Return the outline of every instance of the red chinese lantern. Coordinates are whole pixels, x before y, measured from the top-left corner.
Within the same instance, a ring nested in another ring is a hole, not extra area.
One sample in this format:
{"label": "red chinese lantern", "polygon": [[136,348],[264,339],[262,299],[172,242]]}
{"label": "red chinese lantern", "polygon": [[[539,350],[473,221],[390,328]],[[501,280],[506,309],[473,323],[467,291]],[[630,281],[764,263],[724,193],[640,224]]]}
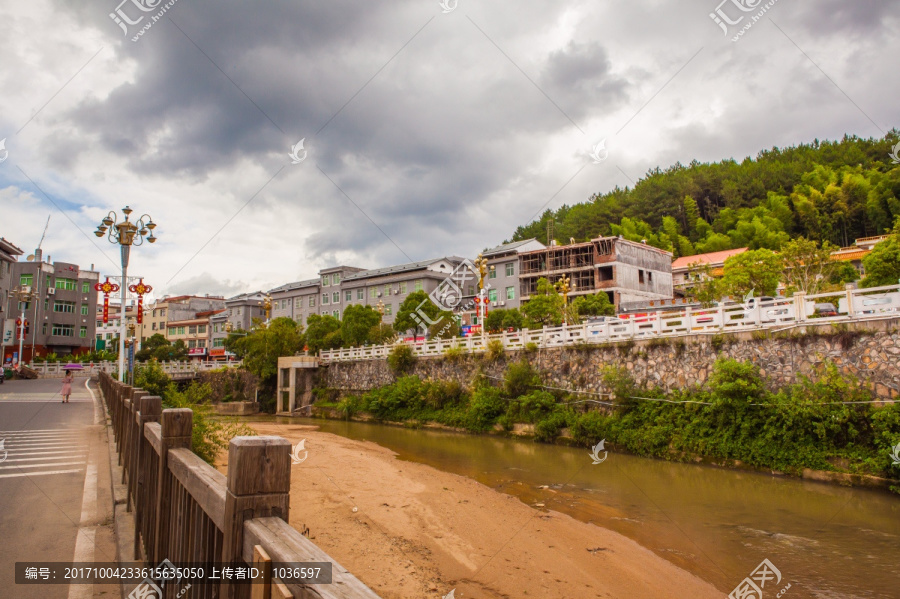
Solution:
{"label": "red chinese lantern", "polygon": [[137,309],[136,321],[138,324],[142,324],[142,296],[152,291],[152,287],[143,283],[143,279],[140,279],[138,284],[129,286],[130,291],[138,296]]}
{"label": "red chinese lantern", "polygon": [[[95,284],[94,287],[95,290],[104,294],[103,313],[103,322],[108,324],[108,302],[110,294],[119,291],[120,287],[119,285],[110,281],[108,276],[105,282]],[[124,306],[122,308],[124,311]]]}

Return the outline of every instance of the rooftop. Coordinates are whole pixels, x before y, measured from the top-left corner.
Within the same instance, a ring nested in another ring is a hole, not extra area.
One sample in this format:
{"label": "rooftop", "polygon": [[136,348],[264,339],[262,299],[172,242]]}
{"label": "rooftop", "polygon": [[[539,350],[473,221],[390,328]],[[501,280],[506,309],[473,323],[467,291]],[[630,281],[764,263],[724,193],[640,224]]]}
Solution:
{"label": "rooftop", "polygon": [[503,244],[497,246],[484,251],[482,255],[486,257],[491,255],[500,254],[516,250],[518,248],[536,240],[535,238],[531,238],[525,240]]}
{"label": "rooftop", "polygon": [[267,293],[274,293],[288,291],[313,286],[317,286],[320,282],[320,278],[315,278],[289,283],[272,289]]}
{"label": "rooftop", "polygon": [[681,257],[672,262],[672,270],[683,269],[697,264],[706,265],[722,264],[729,258],[747,251],[748,247],[741,248]]}
{"label": "rooftop", "polygon": [[360,280],[369,278],[424,269],[437,262],[443,261],[447,261],[454,265],[461,263],[464,259],[457,256],[447,256],[428,260],[404,264],[377,269],[366,270],[344,278],[344,281]]}

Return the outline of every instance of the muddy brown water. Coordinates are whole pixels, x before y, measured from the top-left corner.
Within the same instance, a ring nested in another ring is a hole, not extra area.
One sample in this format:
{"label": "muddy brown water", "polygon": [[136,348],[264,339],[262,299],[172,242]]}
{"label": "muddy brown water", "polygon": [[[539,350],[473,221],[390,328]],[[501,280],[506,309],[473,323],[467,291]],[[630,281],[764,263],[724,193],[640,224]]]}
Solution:
{"label": "muddy brown water", "polygon": [[579,520],[619,532],[675,564],[710,582],[727,595],[766,558],[781,572],[781,583],[767,582],[762,599],[770,599],[790,584],[790,588],[780,596],[787,598],[900,598],[900,497],[884,491],[844,487],[789,478],[690,464],[681,464],[609,452],[601,464],[593,464],[587,449],[535,443],[525,440],[364,423],[261,416],[258,420],[288,424],[314,424],[324,431],[354,439],[371,441],[397,452],[400,459],[422,463],[447,472],[466,476],[533,506],[538,503]]}

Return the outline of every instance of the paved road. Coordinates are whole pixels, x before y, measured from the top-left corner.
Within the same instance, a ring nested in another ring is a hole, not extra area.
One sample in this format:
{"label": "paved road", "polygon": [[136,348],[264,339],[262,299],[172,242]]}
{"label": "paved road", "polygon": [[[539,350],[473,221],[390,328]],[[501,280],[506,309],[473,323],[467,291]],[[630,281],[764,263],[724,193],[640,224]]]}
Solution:
{"label": "paved road", "polygon": [[61,379],[48,379],[7,381],[0,386],[0,478],[0,597],[51,598],[113,597],[115,588],[85,585],[14,585],[14,562],[37,561],[74,562],[116,562],[112,526],[112,503],[107,439],[102,408],[85,385],[87,378],[76,378],[69,404],[62,404],[59,394]]}

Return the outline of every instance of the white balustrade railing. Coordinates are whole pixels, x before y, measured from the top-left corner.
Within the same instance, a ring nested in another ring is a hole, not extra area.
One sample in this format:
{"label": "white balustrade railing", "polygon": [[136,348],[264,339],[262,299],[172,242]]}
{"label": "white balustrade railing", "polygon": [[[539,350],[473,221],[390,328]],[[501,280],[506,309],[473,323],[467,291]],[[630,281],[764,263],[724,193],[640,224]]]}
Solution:
{"label": "white balustrade railing", "polygon": [[[764,302],[757,299],[748,305],[736,304],[721,305],[711,308],[687,308],[680,310],[630,314],[608,322],[517,331],[461,338],[420,340],[408,343],[416,356],[428,357],[441,356],[450,348],[459,348],[468,353],[484,352],[489,341],[499,340],[506,350],[519,350],[532,343],[541,348],[545,348],[695,334],[713,334],[795,326],[805,324],[852,322],[900,317],[900,284],[866,289],[856,289],[812,295],[798,293],[788,298],[780,297]],[[379,345],[319,351],[320,362],[368,360],[387,357],[393,345]],[[816,316],[815,307],[817,303],[832,303],[836,309],[837,316]]]}
{"label": "white balustrade railing", "polygon": [[[188,362],[173,361],[169,362],[159,362],[164,372],[169,375],[188,374],[211,371],[225,367],[234,368],[241,365],[242,361],[220,362]],[[116,371],[118,367],[117,362],[104,361],[98,362],[81,363],[82,369],[74,372],[94,375],[103,372],[110,374]],[[30,367],[43,377],[64,377],[66,363],[35,363]],[[140,366],[142,363],[136,361],[135,366]]]}

